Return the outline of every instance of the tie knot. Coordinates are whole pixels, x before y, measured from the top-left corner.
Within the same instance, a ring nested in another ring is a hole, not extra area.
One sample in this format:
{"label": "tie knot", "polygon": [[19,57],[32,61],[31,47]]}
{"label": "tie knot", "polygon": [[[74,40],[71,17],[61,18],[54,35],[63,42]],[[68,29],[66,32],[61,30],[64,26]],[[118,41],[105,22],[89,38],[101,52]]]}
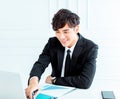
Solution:
{"label": "tie knot", "polygon": [[70,53],[71,52],[69,48],[67,51],[67,53]]}

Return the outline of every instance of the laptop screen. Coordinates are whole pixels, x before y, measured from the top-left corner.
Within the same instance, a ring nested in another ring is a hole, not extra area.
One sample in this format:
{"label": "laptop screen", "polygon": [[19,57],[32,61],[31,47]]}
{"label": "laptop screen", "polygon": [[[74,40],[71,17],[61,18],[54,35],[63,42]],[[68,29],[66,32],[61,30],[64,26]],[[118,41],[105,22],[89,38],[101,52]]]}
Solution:
{"label": "laptop screen", "polygon": [[21,82],[20,75],[17,73],[2,71],[0,71],[0,99],[26,99],[25,96],[24,90]]}

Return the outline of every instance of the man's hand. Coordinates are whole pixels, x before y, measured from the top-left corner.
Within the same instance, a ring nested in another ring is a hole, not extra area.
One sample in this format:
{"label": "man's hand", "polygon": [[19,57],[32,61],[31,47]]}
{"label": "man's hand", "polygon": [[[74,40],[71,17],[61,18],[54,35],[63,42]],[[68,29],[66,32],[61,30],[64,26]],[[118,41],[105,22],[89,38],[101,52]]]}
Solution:
{"label": "man's hand", "polygon": [[45,82],[51,84],[52,84],[52,78],[53,80],[52,76],[49,75],[49,77],[48,75]]}
{"label": "man's hand", "polygon": [[53,77],[49,75],[49,77],[48,75],[45,82],[50,84],[54,84],[56,80],[56,77]]}
{"label": "man's hand", "polygon": [[[25,92],[27,99],[33,99],[34,96],[34,99],[35,99],[36,96],[39,89],[38,78],[36,77],[32,77],[34,78],[31,78],[29,85],[25,90]],[[34,93],[34,94],[33,95],[33,93]]]}

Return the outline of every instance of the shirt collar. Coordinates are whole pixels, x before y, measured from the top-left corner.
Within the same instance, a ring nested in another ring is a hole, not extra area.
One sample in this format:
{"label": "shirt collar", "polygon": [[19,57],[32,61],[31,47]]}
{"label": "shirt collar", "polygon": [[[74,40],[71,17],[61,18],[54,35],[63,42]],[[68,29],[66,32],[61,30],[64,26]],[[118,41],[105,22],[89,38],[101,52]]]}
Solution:
{"label": "shirt collar", "polygon": [[72,52],[70,53],[73,53],[74,48],[77,42],[70,48],[66,47],[65,46],[65,51],[67,51],[68,49]]}

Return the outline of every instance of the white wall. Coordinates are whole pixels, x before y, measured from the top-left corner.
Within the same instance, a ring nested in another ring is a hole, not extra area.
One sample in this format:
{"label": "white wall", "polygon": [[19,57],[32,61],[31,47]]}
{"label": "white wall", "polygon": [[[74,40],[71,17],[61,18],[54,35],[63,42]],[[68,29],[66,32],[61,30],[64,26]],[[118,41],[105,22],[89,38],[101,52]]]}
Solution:
{"label": "white wall", "polygon": [[97,71],[96,78],[113,79],[119,79],[120,75],[119,71],[120,69],[120,49],[120,43],[119,45],[120,39],[120,19],[120,15],[119,13],[120,9],[120,5],[119,7],[120,1],[118,0],[90,0],[88,3],[88,34],[89,35],[85,34],[89,37],[95,41],[96,41],[99,46],[99,53],[97,63]]}
{"label": "white wall", "polygon": [[[54,35],[54,33],[51,27],[51,20],[54,14],[58,9],[63,8],[67,8],[73,11],[79,15],[81,19],[81,28],[80,33],[90,39],[97,43],[99,46],[99,53],[97,61],[97,66],[96,79],[103,78],[113,78],[111,79],[117,78],[119,75],[120,77],[119,70],[120,61],[119,56],[120,58],[119,49],[120,51],[119,39],[120,25],[119,27],[120,18],[119,20],[120,15],[118,14],[120,9],[119,4],[119,0],[88,0],[42,0],[44,1],[36,0],[1,0],[0,3],[0,61],[0,70],[16,72],[20,72],[24,86],[26,86],[29,73],[34,63],[38,58],[38,57],[49,37]],[[50,73],[50,67],[49,67],[43,76],[43,80],[46,74]]]}
{"label": "white wall", "polygon": [[48,38],[50,34],[49,29],[49,21],[48,16],[49,18],[48,8],[49,10],[48,0],[43,0],[42,2],[39,0],[0,0],[0,70],[15,72],[19,72],[21,74],[24,84],[27,85],[27,81],[29,73],[32,67],[34,62],[36,61],[38,57],[40,52],[41,52],[44,45],[47,41]]}

